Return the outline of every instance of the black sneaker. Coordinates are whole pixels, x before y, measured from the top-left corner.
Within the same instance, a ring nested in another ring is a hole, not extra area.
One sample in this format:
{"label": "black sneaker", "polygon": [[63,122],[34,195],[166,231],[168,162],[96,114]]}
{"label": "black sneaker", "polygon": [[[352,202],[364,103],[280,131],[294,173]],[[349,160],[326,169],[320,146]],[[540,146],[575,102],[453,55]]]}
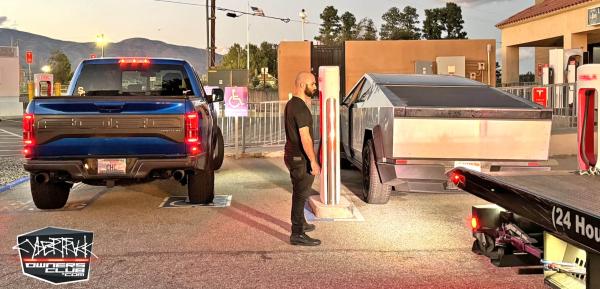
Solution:
{"label": "black sneaker", "polygon": [[312,246],[317,246],[321,244],[321,241],[317,239],[312,238],[307,235],[303,233],[301,234],[292,234],[290,237],[290,241],[291,245]]}
{"label": "black sneaker", "polygon": [[306,232],[310,232],[315,230],[316,226],[313,224],[312,224],[307,223],[303,225],[303,230],[306,234]]}

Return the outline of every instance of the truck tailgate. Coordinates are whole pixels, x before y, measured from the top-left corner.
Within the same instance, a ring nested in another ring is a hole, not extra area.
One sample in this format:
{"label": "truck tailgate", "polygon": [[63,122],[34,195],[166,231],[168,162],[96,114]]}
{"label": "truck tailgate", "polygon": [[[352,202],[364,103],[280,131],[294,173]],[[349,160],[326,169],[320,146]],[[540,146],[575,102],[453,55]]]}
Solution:
{"label": "truck tailgate", "polygon": [[526,100],[486,86],[421,87],[417,86],[387,86],[389,93],[393,95],[392,101],[395,105],[393,126],[394,134],[392,156],[402,158],[429,158],[479,160],[546,160],[548,156],[551,130],[552,111]]}
{"label": "truck tailgate", "polygon": [[[459,117],[424,116],[418,117],[395,117],[393,125],[394,132],[393,147],[393,156],[399,158],[430,158],[443,159],[447,158],[473,160],[544,160],[548,158],[551,129],[551,119],[537,118],[485,118],[481,116],[473,117],[468,109],[454,114]],[[507,111],[507,115],[512,114]]]}
{"label": "truck tailgate", "polygon": [[136,97],[125,101],[103,97],[72,98],[44,98],[35,100],[30,110],[35,116],[35,140],[36,144],[34,152],[36,158],[99,156],[164,156],[185,155],[186,151],[184,126],[185,98]]}

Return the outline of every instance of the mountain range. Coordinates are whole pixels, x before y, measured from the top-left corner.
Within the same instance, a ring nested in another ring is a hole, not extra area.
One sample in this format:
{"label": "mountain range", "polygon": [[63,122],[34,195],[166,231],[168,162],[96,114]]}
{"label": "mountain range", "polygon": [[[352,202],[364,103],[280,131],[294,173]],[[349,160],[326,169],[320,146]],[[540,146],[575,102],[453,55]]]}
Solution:
{"label": "mountain range", "polygon": [[[27,70],[27,65],[25,61],[25,54],[27,50],[31,50],[34,55],[32,66],[32,72],[39,72],[41,67],[46,64],[49,57],[54,50],[60,50],[66,54],[74,70],[81,60],[89,58],[91,54],[95,54],[99,57],[100,51],[95,42],[84,42],[86,43],[59,40],[31,33],[5,28],[0,28],[0,46],[18,45],[21,59],[22,67]],[[206,74],[207,60],[207,50],[186,46],[182,46],[170,44],[161,41],[142,38],[130,38],[114,43],[108,43],[105,47],[105,57],[115,56],[124,57],[163,57],[184,59],[190,62],[199,74]],[[216,54],[216,61],[218,63],[222,60],[222,55]]]}

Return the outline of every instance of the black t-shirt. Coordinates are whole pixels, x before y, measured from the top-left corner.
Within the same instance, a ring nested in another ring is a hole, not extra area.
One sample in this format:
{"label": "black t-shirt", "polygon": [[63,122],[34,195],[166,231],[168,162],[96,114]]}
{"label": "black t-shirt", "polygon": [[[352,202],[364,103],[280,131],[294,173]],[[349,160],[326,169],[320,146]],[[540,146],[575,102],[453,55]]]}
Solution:
{"label": "black t-shirt", "polygon": [[292,97],[287,103],[285,109],[285,130],[286,134],[285,155],[286,158],[295,157],[303,157],[306,161],[308,158],[302,146],[299,129],[303,127],[308,127],[312,139],[313,122],[311,112],[303,100],[298,97]]}

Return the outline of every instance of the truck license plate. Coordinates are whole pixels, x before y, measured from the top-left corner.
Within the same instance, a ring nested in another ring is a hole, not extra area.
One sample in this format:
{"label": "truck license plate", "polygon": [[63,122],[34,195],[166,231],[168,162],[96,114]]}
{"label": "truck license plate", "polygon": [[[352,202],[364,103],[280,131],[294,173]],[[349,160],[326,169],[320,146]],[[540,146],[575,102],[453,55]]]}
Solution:
{"label": "truck license plate", "polygon": [[111,175],[120,174],[118,175],[126,174],[126,159],[98,159],[98,174],[107,175]]}
{"label": "truck license plate", "polygon": [[455,160],[454,165],[455,168],[460,167],[464,167],[464,168],[479,172],[481,172],[481,162],[477,161],[456,161]]}

